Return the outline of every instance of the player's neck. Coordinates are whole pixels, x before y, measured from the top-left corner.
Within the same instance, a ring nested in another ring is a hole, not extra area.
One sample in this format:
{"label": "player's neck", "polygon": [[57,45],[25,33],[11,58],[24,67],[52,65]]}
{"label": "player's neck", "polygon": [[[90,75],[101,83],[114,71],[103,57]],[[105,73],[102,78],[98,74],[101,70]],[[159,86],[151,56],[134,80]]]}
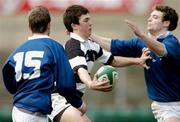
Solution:
{"label": "player's neck", "polygon": [[155,37],[159,37],[157,36],[162,35],[168,32],[166,31],[168,30],[163,29],[165,30],[156,31],[150,32],[151,35]]}
{"label": "player's neck", "polygon": [[87,40],[89,39],[81,33],[76,32],[72,32],[74,33],[81,37],[82,39]]}
{"label": "player's neck", "polygon": [[50,32],[48,31],[43,32],[45,33],[32,33],[32,35],[45,35],[49,36],[50,34]]}

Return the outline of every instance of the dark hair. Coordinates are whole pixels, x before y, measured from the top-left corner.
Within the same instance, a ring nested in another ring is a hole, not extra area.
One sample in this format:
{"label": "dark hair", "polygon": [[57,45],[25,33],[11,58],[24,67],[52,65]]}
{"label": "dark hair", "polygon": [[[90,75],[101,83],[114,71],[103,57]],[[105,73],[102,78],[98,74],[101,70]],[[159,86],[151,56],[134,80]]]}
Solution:
{"label": "dark hair", "polygon": [[87,8],[86,8],[80,5],[71,5],[73,6],[69,6],[64,13],[63,17],[63,21],[66,28],[69,32],[73,32],[73,28],[72,28],[71,24],[79,24],[79,17],[80,19],[81,15],[84,15],[90,12],[89,11]]}
{"label": "dark hair", "polygon": [[47,8],[42,6],[36,6],[36,7],[32,9],[29,13],[28,22],[29,20],[29,26],[32,32],[35,33],[43,33],[45,32],[47,28],[49,23],[50,23],[51,19],[49,12]]}
{"label": "dark hair", "polygon": [[155,10],[159,11],[163,13],[163,16],[162,21],[170,21],[170,24],[168,30],[171,31],[175,30],[178,24],[178,15],[176,11],[172,8],[168,6],[159,6],[161,5],[157,6],[156,5]]}

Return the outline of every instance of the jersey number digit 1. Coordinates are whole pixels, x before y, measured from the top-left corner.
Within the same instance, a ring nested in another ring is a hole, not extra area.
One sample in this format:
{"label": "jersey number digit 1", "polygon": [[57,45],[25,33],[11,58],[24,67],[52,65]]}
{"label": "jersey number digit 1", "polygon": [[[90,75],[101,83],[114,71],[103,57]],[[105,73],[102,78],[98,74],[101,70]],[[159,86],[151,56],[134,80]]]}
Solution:
{"label": "jersey number digit 1", "polygon": [[[14,57],[13,57],[16,63],[15,70],[16,74],[15,78],[16,76],[16,80],[17,82],[21,80],[23,76],[23,79],[31,79],[38,78],[40,75],[40,71],[41,61],[37,59],[32,59],[35,58],[43,58],[44,52],[42,51],[27,51],[29,52],[24,53],[26,52],[20,52],[15,54]],[[33,74],[30,75],[30,73],[23,73],[22,75],[22,69],[23,65],[27,67],[34,67],[33,70],[34,71]]]}

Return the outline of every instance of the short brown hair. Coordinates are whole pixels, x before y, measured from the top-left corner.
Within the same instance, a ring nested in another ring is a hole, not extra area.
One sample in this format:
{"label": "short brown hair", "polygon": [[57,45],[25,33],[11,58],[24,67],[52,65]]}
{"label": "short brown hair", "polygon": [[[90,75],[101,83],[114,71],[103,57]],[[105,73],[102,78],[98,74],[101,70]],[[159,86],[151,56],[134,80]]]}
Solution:
{"label": "short brown hair", "polygon": [[80,5],[71,5],[73,6],[69,6],[65,11],[63,17],[63,21],[66,28],[69,32],[73,32],[73,28],[72,28],[71,24],[79,24],[79,20],[81,16],[86,14],[89,13],[89,10],[86,8]]}
{"label": "short brown hair", "polygon": [[155,10],[159,11],[163,13],[163,16],[162,21],[170,21],[170,24],[168,30],[171,31],[175,30],[178,24],[178,15],[176,11],[172,8],[168,6],[163,6],[159,5],[155,7]]}
{"label": "short brown hair", "polygon": [[29,23],[29,26],[32,32],[35,33],[43,33],[45,32],[47,28],[49,23],[50,23],[51,19],[49,12],[47,8],[42,6],[37,6],[33,8],[29,13],[28,19]]}

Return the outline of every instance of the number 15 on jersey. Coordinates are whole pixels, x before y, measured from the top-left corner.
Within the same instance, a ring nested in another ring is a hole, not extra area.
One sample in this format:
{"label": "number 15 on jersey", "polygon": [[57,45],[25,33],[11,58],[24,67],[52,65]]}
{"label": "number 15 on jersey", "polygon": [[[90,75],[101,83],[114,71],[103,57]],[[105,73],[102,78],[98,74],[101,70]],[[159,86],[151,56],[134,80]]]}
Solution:
{"label": "number 15 on jersey", "polygon": [[[25,79],[32,79],[40,77],[40,72],[41,60],[39,59],[43,58],[44,54],[44,51],[29,51],[27,52],[20,52],[16,53],[13,57],[15,62],[16,62],[15,69],[16,74],[15,77],[17,82],[19,82],[22,78]],[[33,68],[33,71],[29,72],[23,73],[22,72],[23,67],[32,68]]]}

